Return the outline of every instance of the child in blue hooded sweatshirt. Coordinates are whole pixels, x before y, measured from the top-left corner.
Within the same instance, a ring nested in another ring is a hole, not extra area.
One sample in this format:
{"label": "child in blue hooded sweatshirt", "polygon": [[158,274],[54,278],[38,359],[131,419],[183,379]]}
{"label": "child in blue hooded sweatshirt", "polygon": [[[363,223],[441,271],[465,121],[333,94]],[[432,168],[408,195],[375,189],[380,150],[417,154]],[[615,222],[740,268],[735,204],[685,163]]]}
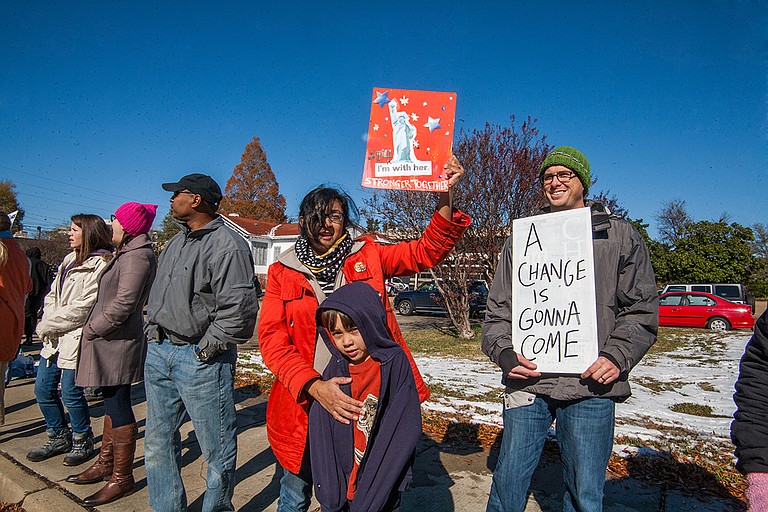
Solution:
{"label": "child in blue hooded sweatshirt", "polygon": [[323,512],[375,512],[397,510],[400,502],[400,494],[410,483],[416,444],[422,432],[420,404],[411,367],[403,349],[391,339],[386,322],[386,314],[381,298],[371,286],[363,282],[354,282],[339,288],[320,305],[316,315],[318,330],[333,356],[323,374],[323,378],[351,377],[351,384],[342,385],[341,389],[350,396],[364,403],[363,410],[356,420],[348,424],[339,422],[317,402],[309,410],[309,443],[314,490]]}

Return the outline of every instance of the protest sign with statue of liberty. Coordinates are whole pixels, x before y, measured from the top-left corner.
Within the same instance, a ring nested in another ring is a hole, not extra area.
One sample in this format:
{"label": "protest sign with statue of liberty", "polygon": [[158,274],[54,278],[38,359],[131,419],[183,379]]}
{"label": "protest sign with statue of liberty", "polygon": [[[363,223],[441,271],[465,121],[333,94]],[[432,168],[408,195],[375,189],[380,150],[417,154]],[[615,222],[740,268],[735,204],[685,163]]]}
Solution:
{"label": "protest sign with statue of liberty", "polygon": [[442,178],[443,167],[451,155],[456,103],[456,93],[382,88],[374,88],[372,98],[365,163],[362,185],[371,188],[435,192],[447,190],[447,182]]}

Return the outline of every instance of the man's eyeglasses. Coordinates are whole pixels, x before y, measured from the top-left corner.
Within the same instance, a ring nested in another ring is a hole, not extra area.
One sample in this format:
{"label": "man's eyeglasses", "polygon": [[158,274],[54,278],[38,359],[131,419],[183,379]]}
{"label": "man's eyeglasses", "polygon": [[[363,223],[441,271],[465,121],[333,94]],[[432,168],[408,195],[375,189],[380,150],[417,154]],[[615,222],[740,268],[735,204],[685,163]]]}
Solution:
{"label": "man's eyeglasses", "polygon": [[110,223],[115,221],[116,219],[116,217],[113,213],[110,217]]}
{"label": "man's eyeglasses", "polygon": [[178,190],[174,192],[172,196],[172,199],[175,199],[179,194],[183,194],[198,195],[195,193],[190,191],[184,190]]}
{"label": "man's eyeglasses", "polygon": [[330,220],[332,224],[342,224],[344,220],[344,217],[342,213],[337,212],[333,212],[329,214],[327,214],[323,217]]}
{"label": "man's eyeglasses", "polygon": [[546,174],[541,177],[541,182],[545,185],[551,184],[554,178],[557,177],[558,181],[564,184],[569,182],[576,174],[572,171],[560,171],[556,173],[550,174]]}

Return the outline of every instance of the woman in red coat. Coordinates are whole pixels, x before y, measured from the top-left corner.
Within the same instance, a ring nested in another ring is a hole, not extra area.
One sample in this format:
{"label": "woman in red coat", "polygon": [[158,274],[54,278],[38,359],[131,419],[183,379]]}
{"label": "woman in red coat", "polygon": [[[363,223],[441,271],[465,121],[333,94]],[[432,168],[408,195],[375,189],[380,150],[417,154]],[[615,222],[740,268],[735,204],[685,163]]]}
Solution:
{"label": "woman in red coat", "polygon": [[24,327],[24,308],[25,296],[32,290],[32,284],[27,257],[13,238],[10,231],[11,224],[8,215],[4,212],[0,212],[0,425],[4,424],[4,405],[5,375],[8,363],[16,358]]}
{"label": "woman in red coat", "polygon": [[[267,431],[271,447],[284,471],[278,505],[278,512],[307,510],[311,501],[312,483],[307,440],[309,403],[314,399],[342,423],[356,420],[363,404],[345,394],[339,386],[349,383],[351,379],[338,377],[325,381],[320,376],[330,358],[330,353],[316,331],[315,312],[319,303],[334,290],[347,282],[364,281],[378,291],[387,312],[387,324],[391,337],[404,348],[413,370],[420,399],[427,400],[429,393],[402,336],[385,289],[385,279],[393,276],[414,274],[435,266],[447,257],[471,222],[465,213],[451,210],[448,191],[440,194],[437,209],[421,239],[392,245],[380,245],[367,235],[353,241],[347,231],[350,221],[348,196],[334,189],[319,187],[308,194],[301,203],[299,222],[301,234],[294,248],[281,254],[277,261],[270,266],[258,327],[259,346],[266,365],[277,376],[267,406]],[[445,166],[445,178],[451,188],[465,171],[454,156]]]}

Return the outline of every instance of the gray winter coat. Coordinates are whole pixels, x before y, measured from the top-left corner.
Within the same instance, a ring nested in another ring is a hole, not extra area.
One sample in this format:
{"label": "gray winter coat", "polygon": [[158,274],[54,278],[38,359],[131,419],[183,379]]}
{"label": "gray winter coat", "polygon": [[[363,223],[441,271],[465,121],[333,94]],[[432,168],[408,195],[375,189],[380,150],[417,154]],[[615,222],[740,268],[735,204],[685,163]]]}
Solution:
{"label": "gray winter coat", "polygon": [[133,238],[109,262],[100,278],[96,302],[86,320],[80,342],[80,354],[77,367],[76,382],[77,386],[113,386],[140,381],[143,377],[143,365],[146,353],[146,342],[143,329],[143,311],[156,270],[156,261],[149,237],[145,234]]}
{"label": "gray winter coat", "polygon": [[251,253],[245,240],[225,226],[220,216],[203,227],[193,232],[184,224],[181,231],[168,242],[159,259],[157,276],[150,292],[147,310],[148,320],[145,330],[149,341],[167,339],[178,344],[195,344],[212,356],[238,344],[247,342],[253,335],[258,307],[254,283],[254,268]]}
{"label": "gray winter coat", "polygon": [[[602,385],[590,379],[582,379],[577,375],[557,375],[545,374],[535,379],[517,380],[505,378],[508,372],[518,364],[512,341],[512,287],[514,270],[512,264],[512,236],[505,243],[487,301],[486,319],[483,326],[482,351],[502,369],[507,392],[521,391],[545,395],[558,400],[574,400],[587,397],[605,397],[622,401],[631,395],[628,379],[629,372],[640,360],[656,340],[658,328],[658,300],[654,274],[647,248],[641,236],[629,223],[606,212],[602,203],[588,201],[592,216],[596,295],[598,324],[598,352],[613,362],[621,372],[620,378],[610,384]],[[541,213],[549,212],[547,207]]]}

